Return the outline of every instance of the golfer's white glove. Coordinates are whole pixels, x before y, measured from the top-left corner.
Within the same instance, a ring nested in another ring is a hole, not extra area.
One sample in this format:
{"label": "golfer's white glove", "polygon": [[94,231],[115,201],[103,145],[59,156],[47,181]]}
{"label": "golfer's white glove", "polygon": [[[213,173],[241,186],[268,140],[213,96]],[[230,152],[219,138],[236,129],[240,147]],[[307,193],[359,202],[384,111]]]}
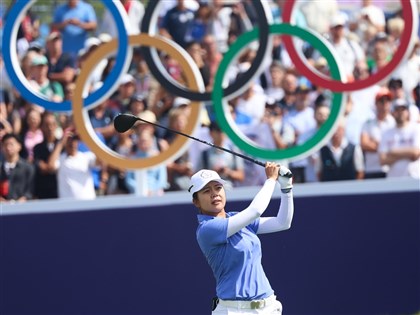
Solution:
{"label": "golfer's white glove", "polygon": [[290,170],[286,167],[281,165],[280,167],[278,181],[280,183],[281,189],[283,192],[287,192],[290,191],[293,186],[292,183],[292,174]]}

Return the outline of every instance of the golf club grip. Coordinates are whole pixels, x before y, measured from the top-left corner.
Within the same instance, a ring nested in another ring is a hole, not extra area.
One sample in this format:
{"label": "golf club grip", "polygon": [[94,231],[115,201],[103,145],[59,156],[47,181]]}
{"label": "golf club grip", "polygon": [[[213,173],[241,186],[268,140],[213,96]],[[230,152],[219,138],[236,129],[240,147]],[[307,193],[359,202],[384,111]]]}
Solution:
{"label": "golf club grip", "polygon": [[[263,167],[265,167],[266,163],[259,160],[255,159],[243,154],[227,149],[223,147],[218,146],[212,143],[199,139],[186,135],[188,137],[208,145],[213,147],[224,151],[230,153],[243,159],[247,160]],[[290,172],[284,175],[281,175],[279,170],[279,176],[284,176],[289,178],[293,177],[293,174]]]}

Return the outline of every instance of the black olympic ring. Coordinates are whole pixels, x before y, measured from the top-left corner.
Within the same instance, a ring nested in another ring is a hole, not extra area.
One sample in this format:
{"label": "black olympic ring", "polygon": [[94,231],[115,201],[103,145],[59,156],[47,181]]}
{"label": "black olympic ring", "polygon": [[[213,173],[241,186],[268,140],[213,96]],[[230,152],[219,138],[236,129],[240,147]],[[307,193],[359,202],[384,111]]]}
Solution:
{"label": "black olympic ring", "polygon": [[[224,89],[224,97],[230,96],[246,87],[251,80],[263,70],[260,66],[263,62],[267,54],[271,52],[270,48],[272,41],[269,35],[269,23],[272,18],[269,8],[265,8],[261,0],[253,0],[252,2],[257,13],[259,29],[259,45],[256,56],[249,69],[234,82]],[[172,94],[196,101],[212,101],[211,92],[198,92],[192,91],[165,77],[159,68],[159,64],[162,66],[155,48],[149,47],[141,47],[141,51],[147,64],[151,72],[163,87]],[[150,1],[146,9],[141,25],[141,32],[151,35],[151,25],[156,25],[158,11],[156,9],[160,1]]]}

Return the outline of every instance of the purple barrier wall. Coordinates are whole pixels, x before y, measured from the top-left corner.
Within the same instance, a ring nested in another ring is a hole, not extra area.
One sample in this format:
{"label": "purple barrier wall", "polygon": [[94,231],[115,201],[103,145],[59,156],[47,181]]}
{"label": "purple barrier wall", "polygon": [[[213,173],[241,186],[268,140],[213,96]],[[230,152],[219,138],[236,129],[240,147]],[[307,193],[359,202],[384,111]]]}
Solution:
{"label": "purple barrier wall", "polygon": [[[184,205],[46,214],[1,216],[1,223],[1,301],[0,314],[210,314],[210,301],[214,294],[214,279],[195,241],[196,211],[189,203]],[[412,314],[420,310],[420,195],[417,191],[394,194],[376,194],[295,198],[296,211],[292,227],[289,231],[262,236],[264,266],[271,283],[284,307],[284,314]],[[240,209],[249,202],[228,202],[228,209]],[[274,215],[276,205],[268,212]]]}

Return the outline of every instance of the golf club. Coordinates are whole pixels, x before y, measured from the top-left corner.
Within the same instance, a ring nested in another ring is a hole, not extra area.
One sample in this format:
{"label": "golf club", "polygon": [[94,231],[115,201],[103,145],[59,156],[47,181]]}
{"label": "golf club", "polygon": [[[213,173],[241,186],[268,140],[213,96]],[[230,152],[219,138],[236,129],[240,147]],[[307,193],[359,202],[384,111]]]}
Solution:
{"label": "golf club", "polygon": [[[114,119],[114,127],[118,133],[123,133],[127,131],[132,128],[137,121],[141,121],[152,125],[186,137],[200,142],[210,146],[224,151],[232,154],[259,165],[265,167],[265,163],[242,154],[216,145],[206,141],[199,139],[189,135],[166,127],[143,119],[131,114],[124,113],[117,115]],[[292,173],[290,172],[285,174],[281,175],[289,178],[292,177]]]}

